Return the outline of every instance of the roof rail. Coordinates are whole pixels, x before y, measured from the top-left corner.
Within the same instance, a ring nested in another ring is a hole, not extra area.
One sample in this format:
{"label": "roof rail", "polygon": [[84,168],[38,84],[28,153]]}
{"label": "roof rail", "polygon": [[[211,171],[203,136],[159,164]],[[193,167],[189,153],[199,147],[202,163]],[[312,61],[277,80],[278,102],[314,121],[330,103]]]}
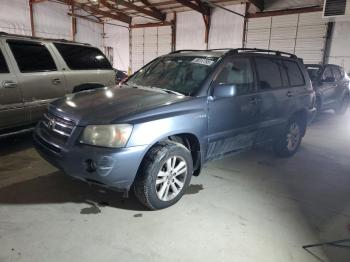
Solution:
{"label": "roof rail", "polygon": [[199,50],[190,49],[178,50],[175,51],[170,53],[170,54],[186,52],[193,52],[200,51],[204,52],[217,51],[222,51],[238,53],[243,52],[262,53],[273,54],[279,56],[285,55],[291,58],[296,58],[298,57],[294,54],[276,50],[265,49],[251,48],[216,48],[218,49]]}
{"label": "roof rail", "polygon": [[247,52],[262,53],[266,53],[270,54],[272,53],[278,56],[280,56],[285,55],[290,57],[291,58],[296,58],[298,57],[294,54],[286,52],[275,50],[266,49],[250,48],[238,48],[233,50],[238,53],[242,51],[243,52]]}
{"label": "roof rail", "polygon": [[208,50],[201,49],[203,50],[199,49],[187,49],[177,50],[170,53],[171,54],[177,53],[188,52],[199,52],[197,51],[201,52],[220,51],[226,51],[235,50],[231,48],[219,48],[217,49],[206,49]]}
{"label": "roof rail", "polygon": [[86,43],[82,43],[69,40],[65,39],[58,39],[52,38],[38,37],[23,35],[9,33],[1,31],[0,32],[0,36],[9,36],[23,38],[39,40],[42,40],[57,41],[71,43],[81,44],[90,46],[90,44]]}

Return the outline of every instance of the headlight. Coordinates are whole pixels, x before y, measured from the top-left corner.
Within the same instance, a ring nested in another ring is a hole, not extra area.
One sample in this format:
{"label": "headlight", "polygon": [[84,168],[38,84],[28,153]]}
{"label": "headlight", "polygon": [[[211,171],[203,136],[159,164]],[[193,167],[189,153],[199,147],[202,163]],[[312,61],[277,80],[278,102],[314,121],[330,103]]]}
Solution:
{"label": "headlight", "polygon": [[132,125],[126,124],[117,124],[115,125],[90,125],[85,128],[80,142],[86,144],[105,147],[109,147],[116,148],[125,146],[131,134],[132,130]]}

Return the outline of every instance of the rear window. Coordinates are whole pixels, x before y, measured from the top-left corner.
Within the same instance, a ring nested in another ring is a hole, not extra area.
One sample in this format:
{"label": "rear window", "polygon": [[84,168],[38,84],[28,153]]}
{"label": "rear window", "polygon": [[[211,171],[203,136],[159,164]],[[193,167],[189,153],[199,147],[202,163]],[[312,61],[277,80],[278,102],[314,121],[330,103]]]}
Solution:
{"label": "rear window", "polygon": [[297,63],[293,61],[285,61],[282,63],[284,63],[288,76],[290,83],[291,86],[300,86],[305,85],[305,81],[302,73]]}
{"label": "rear window", "polygon": [[7,64],[3,55],[2,51],[0,49],[0,73],[9,73],[9,70]]}
{"label": "rear window", "polygon": [[112,69],[111,64],[105,56],[99,49],[92,47],[83,46],[77,45],[54,43],[54,44],[63,58],[69,68],[73,70],[84,70],[107,69]]}
{"label": "rear window", "polygon": [[42,44],[42,43],[27,41],[7,40],[8,43],[18,65],[20,72],[25,73],[35,72],[56,71],[57,68],[51,55],[45,45]]}
{"label": "rear window", "polygon": [[282,87],[282,80],[280,70],[279,68],[280,66],[277,59],[261,58],[255,58],[258,76],[259,78],[259,85],[260,89],[265,90],[273,89]]}

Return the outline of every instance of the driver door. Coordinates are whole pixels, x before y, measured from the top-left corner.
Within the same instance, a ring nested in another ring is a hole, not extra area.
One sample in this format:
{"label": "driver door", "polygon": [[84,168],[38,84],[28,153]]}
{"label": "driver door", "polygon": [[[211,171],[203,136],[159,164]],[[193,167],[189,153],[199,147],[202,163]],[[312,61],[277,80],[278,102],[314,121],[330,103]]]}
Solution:
{"label": "driver door", "polygon": [[220,88],[220,84],[231,84],[236,86],[236,94],[231,97],[217,98],[213,97],[209,103],[208,118],[208,139],[207,160],[219,158],[224,155],[232,153],[251,147],[254,143],[256,136],[259,123],[259,116],[260,100],[256,88],[251,60],[247,57],[238,57],[232,56],[227,59],[217,74],[211,86],[211,91],[215,88]]}

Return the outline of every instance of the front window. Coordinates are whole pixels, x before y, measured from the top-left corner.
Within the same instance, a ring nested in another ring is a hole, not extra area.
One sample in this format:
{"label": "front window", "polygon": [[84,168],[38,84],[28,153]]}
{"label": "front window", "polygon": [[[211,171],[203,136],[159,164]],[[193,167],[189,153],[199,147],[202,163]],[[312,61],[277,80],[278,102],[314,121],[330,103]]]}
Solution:
{"label": "front window", "polygon": [[134,85],[144,87],[152,87],[170,90],[186,95],[191,95],[197,90],[212,70],[219,57],[182,56],[169,56],[167,57],[162,57],[154,61],[150,64],[143,68],[130,78],[127,82],[128,85]]}

